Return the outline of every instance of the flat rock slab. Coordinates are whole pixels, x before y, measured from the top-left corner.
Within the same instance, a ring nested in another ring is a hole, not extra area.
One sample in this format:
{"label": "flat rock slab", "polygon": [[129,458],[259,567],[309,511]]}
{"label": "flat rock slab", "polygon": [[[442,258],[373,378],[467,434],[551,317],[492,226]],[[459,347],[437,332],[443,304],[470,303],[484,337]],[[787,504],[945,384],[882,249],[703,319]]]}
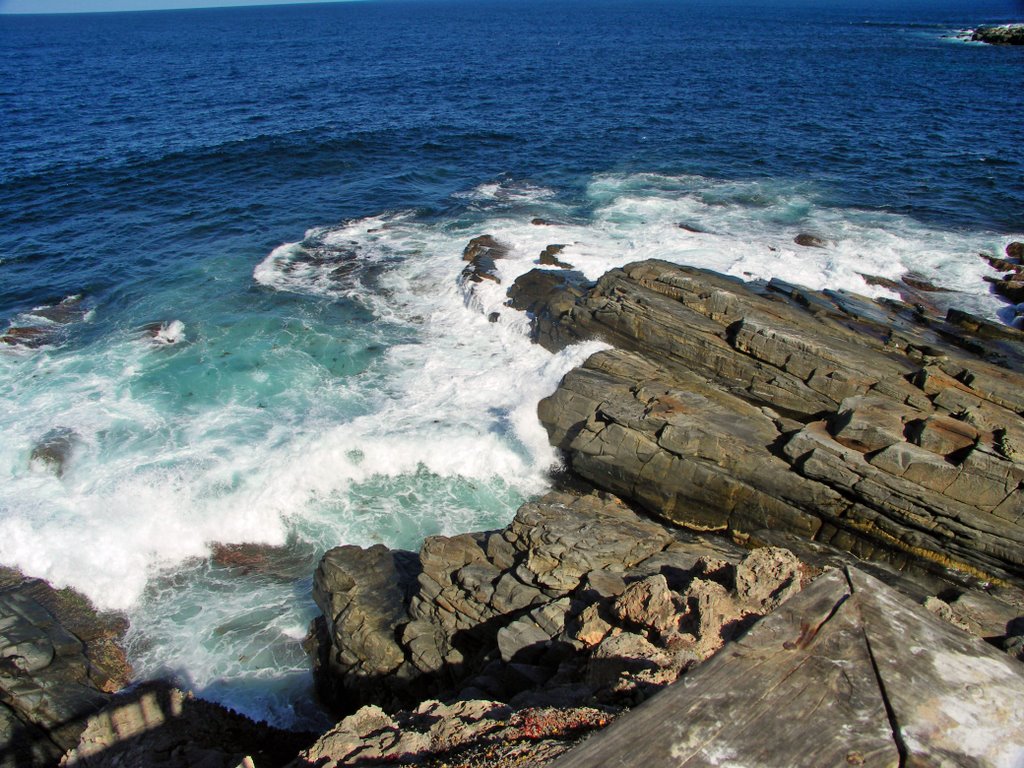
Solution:
{"label": "flat rock slab", "polygon": [[554,763],[555,768],[593,768],[601,766],[833,766],[1024,766],[1024,665],[942,621],[873,577],[853,568],[829,571],[705,664]]}

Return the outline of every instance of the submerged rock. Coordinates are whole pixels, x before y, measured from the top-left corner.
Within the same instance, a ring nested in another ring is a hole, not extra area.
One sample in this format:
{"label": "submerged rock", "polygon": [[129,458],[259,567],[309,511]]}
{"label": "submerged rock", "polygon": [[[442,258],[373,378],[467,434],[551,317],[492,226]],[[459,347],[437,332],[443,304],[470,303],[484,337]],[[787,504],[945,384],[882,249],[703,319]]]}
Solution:
{"label": "submerged rock", "polygon": [[806,247],[824,248],[828,246],[828,241],[819,236],[805,233],[800,233],[794,239],[794,243],[801,246]]}
{"label": "submerged rock", "polygon": [[30,456],[30,462],[44,467],[59,477],[63,476],[67,464],[76,446],[80,441],[79,435],[72,428],[58,427],[46,432],[33,447]]}

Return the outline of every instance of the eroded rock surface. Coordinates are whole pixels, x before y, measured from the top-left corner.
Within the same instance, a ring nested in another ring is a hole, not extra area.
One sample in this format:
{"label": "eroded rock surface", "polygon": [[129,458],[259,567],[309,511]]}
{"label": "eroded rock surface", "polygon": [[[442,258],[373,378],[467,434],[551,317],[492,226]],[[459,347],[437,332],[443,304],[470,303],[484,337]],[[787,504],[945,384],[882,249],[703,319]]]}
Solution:
{"label": "eroded rock surface", "polygon": [[342,710],[372,703],[393,711],[434,695],[500,701],[519,707],[633,704],[666,684],[799,589],[806,574],[797,559],[783,549],[762,549],[749,554],[734,545],[680,532],[638,515],[613,496],[576,496],[554,492],[521,508],[512,523],[502,531],[427,539],[417,557],[383,548],[340,547],[326,553],[316,574],[315,598],[324,613],[314,633],[322,690]]}
{"label": "eroded rock surface", "polygon": [[959,312],[940,320],[899,302],[871,300],[842,292],[814,292],[776,281],[750,284],[706,271],[649,260],[611,271],[569,303],[555,291],[531,303],[520,291],[516,302],[533,307],[537,340],[552,350],[578,340],[599,338],[617,347],[597,354],[565,377],[555,394],[540,403],[539,414],[553,441],[566,452],[574,473],[681,526],[744,535],[763,528],[787,530],[868,557],[1015,584],[1024,584],[1024,375],[1024,334]]}
{"label": "eroded rock surface", "polygon": [[741,765],[773,766],[906,765],[1006,766],[1024,761],[1024,666],[940,620],[883,583],[854,568],[829,571],[720,654],[554,763],[555,768],[593,768],[624,765],[679,766]]}

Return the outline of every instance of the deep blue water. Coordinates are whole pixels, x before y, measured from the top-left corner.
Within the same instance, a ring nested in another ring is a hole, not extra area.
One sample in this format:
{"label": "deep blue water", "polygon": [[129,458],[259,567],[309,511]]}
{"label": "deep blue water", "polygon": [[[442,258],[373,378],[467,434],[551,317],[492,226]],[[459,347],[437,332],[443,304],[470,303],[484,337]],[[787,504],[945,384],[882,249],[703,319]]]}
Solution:
{"label": "deep blue water", "polygon": [[[956,289],[966,307],[995,315],[976,250],[997,250],[1024,231],[1024,51],[950,40],[957,29],[1023,18],[1024,9],[1009,3],[765,3],[396,0],[325,5],[66,16],[0,16],[0,330],[41,324],[32,310],[74,296],[80,311],[39,349],[0,348],[0,560],[87,592],[97,603],[129,611],[139,674],[169,671],[208,695],[287,724],[310,716],[297,702],[308,691],[298,639],[311,614],[307,580],[241,576],[204,558],[212,541],[286,543],[309,558],[344,541],[414,547],[425,534],[501,525],[522,499],[543,489],[550,456],[529,420],[537,398],[567,364],[526,345],[520,318],[484,319],[502,305],[500,292],[469,297],[456,285],[462,245],[482,230],[501,233],[522,257],[506,276],[526,269],[545,242],[572,242],[577,266],[595,275],[616,262],[653,255],[748,275],[867,290],[859,272],[896,276],[912,269]],[[41,435],[71,429],[75,447],[61,477],[30,459]],[[808,254],[792,247],[792,235],[806,228],[835,240],[829,252]],[[177,344],[154,345],[139,328],[175,320],[185,329]],[[552,228],[530,227],[536,215],[562,223]],[[677,222],[700,226],[707,235],[685,233]]]}

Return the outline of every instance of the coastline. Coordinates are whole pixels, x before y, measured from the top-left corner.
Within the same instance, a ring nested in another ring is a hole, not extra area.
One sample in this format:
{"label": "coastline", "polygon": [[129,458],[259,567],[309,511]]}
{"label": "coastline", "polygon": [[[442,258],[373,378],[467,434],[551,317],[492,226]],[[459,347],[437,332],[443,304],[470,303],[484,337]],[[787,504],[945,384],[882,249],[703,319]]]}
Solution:
{"label": "coastline", "polygon": [[[654,262],[632,264],[588,285],[549,252],[549,269],[526,273],[509,290],[511,304],[530,313],[535,340],[550,348],[591,337],[614,344],[567,375],[538,411],[553,441],[571,458],[567,486],[576,490],[525,505],[506,530],[427,540],[419,554],[347,547],[327,553],[317,572],[315,594],[324,615],[310,640],[322,696],[352,714],[303,753],[311,765],[465,756],[471,766],[481,743],[504,744],[509,754],[549,762],[627,707],[635,706],[772,612],[820,573],[865,568],[932,613],[1019,656],[1024,642],[1021,566],[998,538],[1017,536],[1014,518],[996,511],[1021,502],[1018,486],[993,499],[1019,471],[1019,387],[1024,333],[951,310],[943,319],[924,306],[771,284],[755,287],[711,273]],[[870,468],[892,474],[893,461],[873,461],[887,452],[905,456],[887,494],[956,510],[960,525],[976,527],[975,552],[946,535],[936,541],[906,529],[879,521],[900,506],[876,507],[871,528],[855,521],[879,494],[863,492],[855,505],[815,526],[812,519],[863,482],[880,483],[877,472],[829,493],[814,489]],[[139,728],[120,748],[111,731],[82,716],[86,739],[67,764],[99,765],[126,748],[144,756],[158,741]],[[288,750],[242,749],[245,744],[281,739],[265,726],[237,726],[242,734],[233,753],[204,742],[200,748],[258,765],[281,765],[313,737],[297,734]],[[495,282],[500,243],[478,239],[466,247],[464,283]],[[931,480],[954,467],[981,506],[966,514],[964,494],[937,500]],[[651,474],[659,449],[704,471],[683,487],[689,469]],[[162,701],[180,718],[187,696],[142,688],[137,700]],[[816,355],[833,367],[825,385],[817,385],[806,358]],[[795,319],[802,312],[810,322],[800,333],[825,334],[826,342],[796,338]],[[755,362],[750,369],[722,363],[723,348]],[[170,739],[181,747],[201,728],[186,726]],[[782,374],[808,369],[803,389]],[[101,710],[107,699],[97,695],[81,712]],[[827,472],[806,471],[824,458],[833,464]],[[232,719],[212,708],[200,720]],[[835,416],[821,418],[826,399],[832,399]],[[1007,261],[1016,268],[1020,254],[1008,247]],[[588,484],[623,496],[593,495]],[[21,652],[7,639],[5,658]],[[913,477],[925,484],[908,496]],[[90,658],[77,668],[102,669]]]}

